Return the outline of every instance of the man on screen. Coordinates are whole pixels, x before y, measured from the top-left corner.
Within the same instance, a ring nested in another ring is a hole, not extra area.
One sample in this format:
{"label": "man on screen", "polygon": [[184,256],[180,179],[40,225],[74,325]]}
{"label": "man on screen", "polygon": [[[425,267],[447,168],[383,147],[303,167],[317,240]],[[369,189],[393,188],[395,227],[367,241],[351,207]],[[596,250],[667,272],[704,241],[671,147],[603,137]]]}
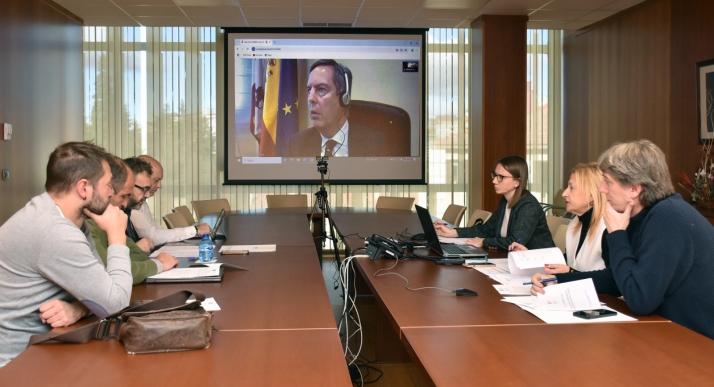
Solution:
{"label": "man on screen", "polygon": [[289,154],[296,157],[313,156],[335,156],[339,157],[354,156],[370,157],[384,155],[385,135],[381,132],[359,124],[349,122],[349,108],[352,74],[349,69],[333,60],[323,59],[315,62],[311,67],[307,85],[308,91],[308,105],[313,126],[290,137],[289,144]]}

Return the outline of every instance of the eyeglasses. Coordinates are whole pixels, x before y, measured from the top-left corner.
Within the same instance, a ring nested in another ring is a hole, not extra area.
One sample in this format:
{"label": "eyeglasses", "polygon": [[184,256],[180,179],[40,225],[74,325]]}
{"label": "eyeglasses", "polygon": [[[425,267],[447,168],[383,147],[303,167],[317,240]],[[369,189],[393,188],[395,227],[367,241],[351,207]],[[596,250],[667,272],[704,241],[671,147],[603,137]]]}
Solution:
{"label": "eyeglasses", "polygon": [[509,178],[518,179],[511,176],[506,176],[498,174],[494,171],[492,171],[491,174],[492,181],[493,179],[497,179],[498,182],[502,182],[504,178]]}
{"label": "eyeglasses", "polygon": [[134,187],[140,189],[142,192],[144,194],[150,190],[151,188],[151,186],[143,187],[135,184]]}

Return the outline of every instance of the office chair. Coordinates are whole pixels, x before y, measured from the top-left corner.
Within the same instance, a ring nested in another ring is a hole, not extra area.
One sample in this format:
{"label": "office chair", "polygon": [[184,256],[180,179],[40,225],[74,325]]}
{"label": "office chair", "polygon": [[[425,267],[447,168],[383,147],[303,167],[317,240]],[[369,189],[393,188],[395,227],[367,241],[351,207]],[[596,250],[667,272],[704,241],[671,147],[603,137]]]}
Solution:
{"label": "office chair", "polygon": [[[554,216],[546,216],[546,220],[551,234],[554,237],[559,226],[563,225],[567,227],[572,219],[562,217]],[[564,247],[560,250],[564,250]],[[564,240],[562,244],[564,245]],[[555,243],[555,238],[554,241]]]}
{"label": "office chair", "polygon": [[486,222],[492,215],[492,213],[488,211],[477,209],[478,210],[474,210],[469,218],[467,225],[467,227],[472,227],[479,218],[483,221],[481,222]]}
{"label": "office chair", "polygon": [[172,211],[176,213],[180,213],[186,220],[189,224],[190,225],[194,224],[196,222],[191,211],[187,206],[183,205],[182,205],[172,209]]}
{"label": "office chair", "polygon": [[467,207],[463,206],[454,204],[450,204],[447,208],[442,217],[442,220],[452,225],[457,226],[460,224]]}
{"label": "office chair", "polygon": [[200,219],[206,215],[220,213],[223,208],[227,212],[231,211],[230,205],[227,199],[221,198],[222,199],[200,200],[196,201],[192,201],[192,205],[196,213],[197,218]]}
{"label": "office chair", "polygon": [[415,198],[407,197],[398,197],[380,196],[375,204],[375,208],[380,209],[411,210],[415,201]]}
{"label": "office chair", "polygon": [[168,229],[178,228],[191,226],[182,214],[178,212],[173,212],[163,216],[163,219]]}

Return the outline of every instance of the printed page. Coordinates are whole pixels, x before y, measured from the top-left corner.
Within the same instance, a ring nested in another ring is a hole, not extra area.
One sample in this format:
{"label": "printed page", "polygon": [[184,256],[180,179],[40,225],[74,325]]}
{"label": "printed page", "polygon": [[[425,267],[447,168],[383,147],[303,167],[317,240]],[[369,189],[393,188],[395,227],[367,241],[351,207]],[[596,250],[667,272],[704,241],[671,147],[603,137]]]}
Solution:
{"label": "printed page", "polygon": [[552,285],[545,287],[545,294],[537,294],[538,304],[542,310],[563,310],[572,311],[596,309],[600,308],[600,303],[592,279],[588,278],[582,280]]}
{"label": "printed page", "polygon": [[220,253],[234,251],[242,250],[246,250],[250,252],[276,252],[276,247],[275,243],[270,245],[223,245],[220,249]]}
{"label": "printed page", "polygon": [[496,290],[502,295],[509,295],[513,296],[520,295],[531,295],[530,291],[531,287],[530,285],[493,285]]}
{"label": "printed page", "polygon": [[153,258],[157,257],[160,253],[165,252],[175,257],[185,257],[189,258],[194,257],[198,257],[199,251],[199,245],[167,246],[162,247],[151,254],[150,257]]}
{"label": "printed page", "polygon": [[207,267],[176,268],[160,273],[148,278],[157,279],[184,279],[200,277],[205,277],[218,276],[220,273],[220,265],[211,265]]}
{"label": "printed page", "polygon": [[552,248],[538,249],[523,251],[513,251],[509,252],[508,257],[509,270],[512,274],[525,275],[532,275],[539,272],[542,272],[545,264],[566,264],[564,256],[560,250],[556,247]]}

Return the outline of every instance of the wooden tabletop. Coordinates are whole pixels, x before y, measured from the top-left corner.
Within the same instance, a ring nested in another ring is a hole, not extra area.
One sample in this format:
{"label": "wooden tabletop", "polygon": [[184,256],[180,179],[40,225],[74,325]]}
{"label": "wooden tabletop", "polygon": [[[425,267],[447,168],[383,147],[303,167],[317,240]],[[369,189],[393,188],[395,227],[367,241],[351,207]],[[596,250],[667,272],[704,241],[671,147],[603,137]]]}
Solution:
{"label": "wooden tabletop", "polygon": [[674,323],[592,323],[582,324],[434,328],[404,328],[402,342],[434,386],[531,386],[536,385],[559,386],[695,386],[713,385],[714,377],[714,341]]}
{"label": "wooden tabletop", "polygon": [[138,386],[341,386],[351,386],[350,380],[336,328],[330,329],[214,332],[209,349],[156,354],[128,355],[119,341],[114,339],[95,340],[85,344],[38,345],[30,347],[21,355],[0,370],[1,385],[14,386]]}
{"label": "wooden tabletop", "polygon": [[142,284],[133,287],[132,299],[157,299],[183,289],[201,291],[208,297],[214,297],[222,310],[215,313],[214,324],[218,329],[276,329],[335,328],[336,324],[320,267],[317,259],[314,245],[278,245],[275,252],[252,253],[244,256],[220,256],[219,261],[233,264],[249,269],[249,271],[225,269],[223,281],[215,283],[174,283]]}

